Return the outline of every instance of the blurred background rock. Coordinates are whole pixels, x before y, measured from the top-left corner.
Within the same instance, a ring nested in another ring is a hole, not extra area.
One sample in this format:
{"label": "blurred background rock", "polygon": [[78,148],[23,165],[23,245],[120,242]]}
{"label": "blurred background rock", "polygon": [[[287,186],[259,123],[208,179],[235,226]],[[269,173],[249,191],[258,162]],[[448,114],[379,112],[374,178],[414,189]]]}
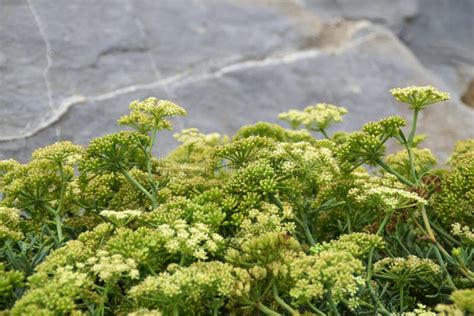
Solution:
{"label": "blurred background rock", "polygon": [[[103,0],[0,0],[0,159],[12,158],[27,161],[33,149],[62,139],[85,145],[94,137],[117,131],[116,120],[126,113],[130,101],[151,96],[175,101],[189,111],[188,117],[178,120],[174,131],[194,126],[205,132],[233,133],[242,125],[264,120],[276,121],[277,114],[290,108],[302,108],[312,103],[325,102],[347,107],[350,111],[344,123],[336,128],[350,131],[359,128],[364,122],[392,114],[409,115],[407,108],[393,100],[388,89],[410,85],[433,85],[452,94],[451,101],[433,106],[421,116],[420,132],[430,135],[425,145],[433,148],[440,158],[445,158],[457,140],[474,136],[474,0],[302,0],[287,1],[241,0]],[[158,142],[158,152],[165,153],[175,145],[170,133],[163,133]]]}

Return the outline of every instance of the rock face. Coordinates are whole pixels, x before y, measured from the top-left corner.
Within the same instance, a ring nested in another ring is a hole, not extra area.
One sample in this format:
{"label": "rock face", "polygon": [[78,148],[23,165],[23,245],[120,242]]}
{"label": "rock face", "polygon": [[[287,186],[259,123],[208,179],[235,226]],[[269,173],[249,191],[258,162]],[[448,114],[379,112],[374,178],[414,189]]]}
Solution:
{"label": "rock face", "polygon": [[[0,159],[13,158],[26,162],[34,148],[65,139],[81,144],[87,144],[91,138],[119,130],[114,121],[127,112],[129,101],[153,96],[172,100],[188,109],[189,116],[176,122],[175,130],[196,126],[204,132],[234,133],[239,126],[263,120],[275,121],[277,114],[290,108],[301,108],[314,102],[329,102],[347,107],[350,112],[345,123],[338,127],[347,130],[358,129],[366,120],[374,120],[390,114],[409,114],[404,106],[393,101],[388,90],[397,86],[430,84],[451,92],[452,101],[434,106],[421,116],[420,131],[429,134],[427,142],[442,158],[450,151],[456,139],[474,137],[474,111],[461,102],[461,97],[474,77],[474,29],[473,22],[474,6],[470,0],[449,1],[435,0],[378,1],[376,6],[369,0],[326,1],[304,0],[294,2],[183,0],[174,1],[128,0],[109,2],[0,0]],[[159,142],[159,153],[165,153],[175,145],[170,133],[162,133]]]}

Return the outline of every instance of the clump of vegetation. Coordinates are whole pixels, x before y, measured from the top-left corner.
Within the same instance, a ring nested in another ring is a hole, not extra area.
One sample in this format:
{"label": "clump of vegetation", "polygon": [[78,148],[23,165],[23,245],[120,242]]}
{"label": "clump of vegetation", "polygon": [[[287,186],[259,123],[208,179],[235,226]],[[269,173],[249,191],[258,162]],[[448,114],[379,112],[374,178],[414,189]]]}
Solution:
{"label": "clump of vegetation", "polygon": [[[459,315],[474,313],[474,242],[473,219],[474,195],[474,140],[459,141],[446,166],[439,169],[431,150],[419,146],[424,137],[416,134],[418,114],[429,106],[448,99],[448,95],[431,87],[392,89],[393,96],[414,111],[410,127],[402,117],[394,116],[365,124],[358,132],[329,134],[329,127],[340,121],[347,112],[344,108],[322,103],[279,115],[292,129],[262,122],[241,128],[233,138],[214,133],[206,135],[191,127],[174,136],[181,144],[166,159],[158,160],[152,154],[159,130],[172,128],[170,117],[187,114],[185,110],[172,102],[151,98],[130,103],[130,114],[119,119],[119,123],[132,129],[96,138],[86,148],[62,141],[34,152],[31,161],[25,164],[10,160],[0,161],[0,276],[0,315],[374,315]],[[387,142],[398,143],[401,151],[385,156]]]}

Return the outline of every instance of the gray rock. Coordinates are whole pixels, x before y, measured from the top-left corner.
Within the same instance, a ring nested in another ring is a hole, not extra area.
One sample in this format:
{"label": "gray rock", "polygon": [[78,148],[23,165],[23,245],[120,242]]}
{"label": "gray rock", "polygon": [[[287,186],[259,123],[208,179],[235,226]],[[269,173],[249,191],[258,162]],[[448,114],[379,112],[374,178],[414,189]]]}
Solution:
{"label": "gray rock", "polygon": [[[13,158],[26,162],[34,149],[58,140],[66,139],[85,145],[94,137],[117,131],[116,120],[127,111],[128,103],[134,99],[152,96],[174,100],[186,107],[190,113],[188,117],[177,121],[176,128],[197,127],[206,132],[216,131],[232,135],[241,125],[263,120],[274,121],[278,113],[293,107],[300,108],[315,102],[330,102],[348,107],[351,113],[341,128],[352,131],[368,120],[374,120],[390,114],[409,114],[404,106],[393,101],[388,91],[392,87],[414,84],[430,84],[452,92],[453,100],[447,104],[434,106],[421,117],[420,128],[431,136],[428,143],[443,157],[450,151],[456,138],[472,137],[473,111],[461,104],[458,83],[448,79],[444,82],[430,72],[436,63],[422,58],[423,65],[389,29],[366,22],[349,21],[363,18],[385,25],[400,33],[408,44],[420,55],[424,54],[423,45],[416,41],[432,28],[439,33],[447,22],[433,22],[433,17],[417,6],[418,1],[382,1],[360,8],[368,1],[312,1],[308,0],[275,2],[193,0],[163,1],[142,0],[92,1],[0,0],[0,159]],[[441,59],[454,78],[474,64],[467,54],[470,43],[458,49],[457,40],[442,42],[453,52]],[[161,136],[156,153],[166,153],[176,144],[168,131]],[[433,10],[443,10],[447,8],[442,0],[433,6]],[[453,10],[452,17],[463,14],[461,8]],[[450,56],[463,63],[448,64]],[[467,19],[460,19],[461,25],[471,25]]]}
{"label": "gray rock", "polygon": [[302,0],[302,3],[309,9],[313,11],[320,16],[331,19],[335,17],[340,17],[353,20],[369,20],[375,23],[386,25],[397,33],[401,31],[407,21],[413,18],[418,12],[418,0],[400,0],[396,1],[390,0],[308,0]]}
{"label": "gray rock", "polygon": [[422,63],[445,81],[459,94],[463,94],[467,89],[470,82],[474,80],[474,0],[459,0],[455,1],[443,0],[418,0],[420,8],[418,15],[406,25],[401,33],[401,37],[419,58]]}
{"label": "gray rock", "polygon": [[[374,120],[393,114],[410,115],[407,107],[394,101],[388,90],[393,87],[415,84],[432,84],[446,89],[443,83],[430,75],[407,48],[389,31],[366,22],[345,24],[345,40],[341,45],[290,53],[261,60],[240,62],[213,71],[174,78],[90,98],[75,106],[58,122],[34,136],[20,142],[6,142],[1,145],[3,155],[17,157],[24,161],[34,147],[45,145],[52,140],[69,139],[80,144],[86,144],[92,137],[119,130],[112,123],[127,111],[127,103],[133,99],[153,96],[175,100],[189,110],[189,116],[177,122],[175,130],[196,126],[204,132],[218,132],[232,134],[241,126],[263,120],[276,121],[277,114],[290,108],[302,108],[310,103],[327,102],[345,106],[351,111],[345,122],[339,127],[348,130],[357,129],[368,120]],[[436,105],[426,111],[420,119],[420,132],[426,132],[430,137],[426,143],[444,158],[452,148],[456,139],[474,136],[472,131],[458,127],[468,125],[474,117],[473,112],[455,100],[446,104]],[[159,139],[158,153],[167,153],[174,144],[170,133],[163,133]],[[390,73],[390,79],[380,80],[386,72]]]}

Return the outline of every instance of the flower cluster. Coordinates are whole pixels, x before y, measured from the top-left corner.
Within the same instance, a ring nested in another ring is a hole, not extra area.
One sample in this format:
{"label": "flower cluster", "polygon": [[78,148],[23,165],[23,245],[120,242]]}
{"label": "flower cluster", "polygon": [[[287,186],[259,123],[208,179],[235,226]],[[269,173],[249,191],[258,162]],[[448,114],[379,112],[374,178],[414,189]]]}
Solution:
{"label": "flower cluster", "polygon": [[400,133],[400,128],[406,125],[406,121],[402,118],[398,116],[391,116],[375,122],[370,122],[365,124],[360,131],[355,132],[349,135],[347,139],[338,147],[337,154],[342,163],[352,170],[364,163],[369,162],[376,162],[380,163],[380,158],[383,154],[385,149],[384,144],[388,139],[397,135]]}
{"label": "flower cluster", "polygon": [[125,226],[129,223],[143,214],[141,211],[137,210],[111,211],[113,210],[104,210],[100,212],[100,215],[108,219],[118,227]]}
{"label": "flower cluster", "polygon": [[348,194],[349,197],[353,198],[356,203],[366,204],[380,208],[385,211],[393,211],[399,209],[408,208],[420,205],[426,205],[427,201],[422,198],[416,193],[407,191],[399,188],[394,188],[382,185],[381,185],[372,179],[368,181],[364,180],[360,180],[358,186],[351,189]]}
{"label": "flower cluster", "polygon": [[11,303],[14,298],[14,294],[15,290],[23,285],[23,281],[24,277],[22,273],[18,271],[14,270],[6,271],[3,263],[0,263],[0,308],[4,309],[8,307]]}
{"label": "flower cluster", "polygon": [[142,133],[146,133],[153,130],[170,129],[172,128],[172,123],[165,117],[182,116],[186,115],[186,111],[175,103],[167,100],[160,100],[151,96],[143,101],[136,100],[129,104],[130,114],[124,116],[117,121],[121,125],[128,125]]}
{"label": "flower cluster", "polygon": [[422,87],[418,86],[411,86],[404,88],[395,88],[390,91],[395,98],[395,99],[401,102],[409,104],[412,109],[420,110],[434,103],[449,100],[449,93],[442,92],[431,86],[426,86]]}
{"label": "flower cluster", "polygon": [[[417,146],[423,138],[415,132],[419,111],[430,104],[447,99],[447,95],[430,87],[411,87],[392,91],[397,100],[409,103],[414,112],[409,134],[405,136],[405,119],[395,116],[368,123],[353,133],[338,132],[331,137],[326,133],[333,123],[340,122],[346,109],[327,104],[317,104],[302,111],[292,110],[279,116],[300,130],[290,130],[273,123],[262,122],[242,127],[232,138],[215,133],[205,134],[192,127],[174,135],[180,145],[162,160],[153,156],[153,146],[158,140],[158,130],[171,128],[170,117],[185,115],[185,110],[172,102],[151,98],[130,103],[130,113],[119,120],[120,124],[132,127],[135,131],[123,131],[97,138],[84,148],[65,141],[35,150],[30,162],[0,161],[0,307],[6,315],[350,315],[382,314],[387,315],[460,315],[473,312],[474,268],[473,264],[474,140],[459,141],[446,165],[438,166],[432,153]],[[402,148],[385,157],[385,145],[390,143]],[[317,139],[311,135],[315,131],[322,133],[326,139]]]}
{"label": "flower cluster", "polygon": [[337,304],[343,299],[348,300],[356,297],[359,285],[363,284],[363,280],[360,276],[363,270],[363,266],[361,261],[353,257],[350,253],[343,251],[326,250],[311,256],[304,256],[295,260],[290,263],[290,274],[295,283],[289,293],[294,298],[301,304],[315,299],[320,300],[326,297],[330,297],[332,303]]}
{"label": "flower cluster", "polygon": [[291,110],[285,113],[279,114],[278,118],[288,122],[292,128],[296,129],[302,125],[307,129],[311,131],[315,131],[324,132],[331,124],[342,121],[342,116],[348,112],[344,107],[339,107],[329,104],[321,103],[320,103],[306,107],[303,111],[295,110]]}
{"label": "flower cluster", "polygon": [[72,266],[59,267],[53,278],[48,280],[48,283],[40,287],[32,289],[16,302],[15,306],[11,309],[11,315],[45,315],[64,314],[73,312],[76,308],[76,300],[79,300],[87,291],[91,284],[91,282],[88,278],[86,273],[75,272]]}
{"label": "flower cluster", "polygon": [[269,123],[265,122],[259,122],[253,125],[247,125],[240,128],[237,132],[234,137],[235,140],[243,138],[247,138],[253,136],[257,136],[270,138],[276,141],[283,142],[314,142],[314,139],[307,130],[292,130],[286,129],[276,124]]}
{"label": "flower cluster", "polygon": [[[130,289],[128,293],[129,297],[135,301],[139,302],[141,306],[154,305],[149,302],[156,302],[160,303],[161,309],[168,312],[177,311],[184,313],[188,312],[204,311],[207,306],[208,310],[222,306],[223,300],[231,296],[242,296],[251,289],[248,284],[250,279],[248,274],[245,270],[220,262],[212,261],[210,262],[198,262],[186,268],[174,266],[168,268],[169,271],[163,272],[156,276],[151,276],[145,279],[144,281]],[[187,300],[187,304],[181,304],[183,300]]]}
{"label": "flower cluster", "polygon": [[229,161],[233,167],[239,168],[245,164],[253,161],[257,159],[262,157],[263,152],[267,152],[272,149],[273,141],[269,138],[257,136],[251,136],[249,137],[240,139],[228,144],[221,147],[216,148],[214,152],[214,156],[218,159],[223,159]]}
{"label": "flower cluster", "polygon": [[456,164],[452,170],[441,180],[440,189],[433,197],[434,202],[438,216],[445,222],[454,221],[465,223],[472,223],[474,218],[474,181],[471,179],[474,179],[474,148],[456,158]]}
{"label": "flower cluster", "polygon": [[474,229],[468,226],[463,226],[459,223],[456,223],[452,224],[452,229],[451,231],[454,236],[460,237],[463,241],[467,243],[467,244],[474,245]]}
{"label": "flower cluster", "polygon": [[125,259],[119,254],[112,255],[108,252],[103,250],[99,250],[96,255],[87,259],[86,264],[91,266],[90,270],[99,277],[102,281],[107,282],[116,282],[116,280],[122,277],[128,277],[132,279],[139,279],[139,272],[137,269],[137,264],[132,258]]}
{"label": "flower cluster", "polygon": [[149,142],[149,138],[136,132],[122,131],[121,132],[104,136],[93,140],[89,145],[81,161],[80,167],[83,172],[102,172],[106,171],[115,172],[119,172],[124,169],[127,170],[133,165],[139,165],[144,164],[145,157],[144,150]]}
{"label": "flower cluster", "polygon": [[[434,167],[436,163],[436,159],[432,153],[430,149],[426,148],[421,149],[417,148],[412,148],[413,161],[413,165],[415,172],[419,175],[424,175]],[[411,173],[411,167],[408,150],[402,150],[390,155],[387,155],[386,160],[393,169],[404,176],[410,177]]]}
{"label": "flower cluster", "polygon": [[441,268],[431,260],[421,258],[411,255],[405,258],[385,258],[378,261],[374,264],[374,269],[376,273],[389,275],[393,275],[399,277],[403,277],[406,283],[409,278],[418,277],[424,277],[428,276],[437,275],[441,272]]}
{"label": "flower cluster", "polygon": [[0,239],[2,242],[9,239],[13,240],[23,239],[23,234],[20,227],[20,215],[18,210],[13,208],[3,207],[0,206]]}
{"label": "flower cluster", "polygon": [[360,258],[366,256],[371,249],[376,248],[384,248],[384,243],[383,238],[377,235],[370,234],[364,233],[353,233],[340,236],[337,240],[332,240],[329,242],[324,242],[315,246],[311,249],[313,253],[317,254],[324,251],[328,251],[332,250],[339,251],[344,251],[349,253],[356,258]]}

